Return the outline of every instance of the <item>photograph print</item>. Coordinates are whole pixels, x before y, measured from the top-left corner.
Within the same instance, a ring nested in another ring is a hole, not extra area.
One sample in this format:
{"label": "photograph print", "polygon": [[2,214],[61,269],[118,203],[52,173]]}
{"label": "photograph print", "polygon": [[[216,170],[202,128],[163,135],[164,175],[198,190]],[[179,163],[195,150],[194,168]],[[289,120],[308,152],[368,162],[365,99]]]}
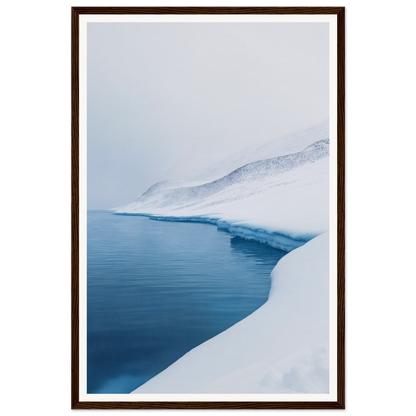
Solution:
{"label": "photograph print", "polygon": [[322,407],[343,408],[340,332],[340,266],[340,195],[340,155],[343,149],[339,83],[340,59],[338,45],[342,7],[307,13],[279,13],[279,8],[254,12],[215,13],[216,8],[190,12],[137,9],[113,14],[105,8],[73,8],[73,58],[80,78],[73,82],[73,94],[78,94],[79,110],[72,112],[78,126],[73,136],[73,157],[78,161],[72,181],[77,190],[73,218],[77,236],[73,266],[73,343],[73,367],[73,408],[105,407],[156,408],[170,403],[172,407],[247,407]]}

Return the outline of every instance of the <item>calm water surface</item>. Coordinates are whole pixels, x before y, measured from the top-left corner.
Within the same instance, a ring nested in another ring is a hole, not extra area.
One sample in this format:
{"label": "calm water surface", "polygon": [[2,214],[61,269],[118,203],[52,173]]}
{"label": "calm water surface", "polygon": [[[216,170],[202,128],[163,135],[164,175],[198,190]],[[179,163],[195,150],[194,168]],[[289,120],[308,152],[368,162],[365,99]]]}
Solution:
{"label": "calm water surface", "polygon": [[107,211],[88,211],[87,313],[87,393],[129,393],[163,370],[191,349],[223,331],[250,314],[266,302],[270,287],[270,273],[277,262],[286,253],[263,244],[234,237],[208,224],[153,221],[144,217],[115,215]]}

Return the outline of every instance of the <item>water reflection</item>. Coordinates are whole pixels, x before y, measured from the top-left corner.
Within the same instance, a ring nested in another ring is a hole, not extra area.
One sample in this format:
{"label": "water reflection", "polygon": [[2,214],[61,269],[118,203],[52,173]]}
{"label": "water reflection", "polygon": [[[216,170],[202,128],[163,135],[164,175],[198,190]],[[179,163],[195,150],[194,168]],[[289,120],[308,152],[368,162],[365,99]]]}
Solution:
{"label": "water reflection", "polygon": [[217,228],[209,224],[149,221],[146,217],[118,216],[103,212],[88,212],[87,312],[87,393],[129,393],[163,370],[190,350],[228,328],[257,309],[267,300],[270,287],[270,272],[282,256],[286,253],[257,242],[236,237],[230,238],[229,233],[217,232]]}
{"label": "water reflection", "polygon": [[231,254],[241,254],[247,257],[253,258],[260,263],[269,265],[271,264],[274,266],[287,252],[274,248],[266,244],[260,243],[256,241],[244,239],[238,236],[230,237]]}

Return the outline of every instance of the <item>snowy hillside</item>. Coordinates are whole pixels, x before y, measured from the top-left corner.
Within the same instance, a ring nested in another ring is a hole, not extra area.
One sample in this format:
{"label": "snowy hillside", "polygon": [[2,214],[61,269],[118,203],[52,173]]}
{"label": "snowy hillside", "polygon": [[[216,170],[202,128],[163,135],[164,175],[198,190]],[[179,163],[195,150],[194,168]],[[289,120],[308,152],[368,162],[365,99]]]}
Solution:
{"label": "snowy hillside", "polygon": [[[169,207],[172,209],[177,209],[181,207],[191,207],[197,205],[217,205],[223,203],[222,199],[208,202],[209,198],[224,191],[233,186],[244,184],[247,190],[250,183],[267,180],[270,187],[270,179],[309,163],[313,163],[329,155],[329,140],[321,140],[311,145],[299,152],[249,163],[214,181],[194,186],[188,183],[185,187],[182,182],[164,182],[154,185],[142,195],[134,205],[131,205],[129,209],[160,208]],[[248,191],[234,197],[240,199],[248,196]],[[227,203],[234,199],[228,197]],[[253,194],[256,191],[251,190]]]}
{"label": "snowy hillside", "polygon": [[[250,154],[241,154],[229,162],[227,173],[213,180],[197,181],[178,180],[161,182],[152,186],[136,201],[115,212],[120,215],[143,215],[155,220],[208,222],[228,231],[233,235],[262,242],[291,253],[281,260],[272,273],[272,286],[269,299],[259,310],[221,334],[191,351],[167,369],[135,391],[141,393],[329,393],[329,385],[328,265],[329,193],[329,138],[327,122],[308,130],[261,146]],[[210,171],[217,173],[227,167],[224,161]],[[237,168],[229,169],[238,161],[242,163]]]}
{"label": "snowy hillside", "polygon": [[[312,144],[308,144],[300,151],[249,163],[234,170],[214,181],[205,182],[197,181],[166,181],[153,185],[136,201],[116,211],[117,214],[147,215],[155,219],[216,222],[218,226],[228,229],[232,234],[248,238],[248,231],[252,232],[250,238],[271,244],[270,238],[266,241],[255,237],[252,231],[262,235],[278,234],[271,246],[285,250],[290,250],[303,244],[308,240],[328,230],[329,158],[329,143],[327,130],[314,128],[312,137],[308,129],[308,134],[300,135],[305,143],[309,143],[312,139],[316,139]],[[295,146],[301,146],[299,140]]]}

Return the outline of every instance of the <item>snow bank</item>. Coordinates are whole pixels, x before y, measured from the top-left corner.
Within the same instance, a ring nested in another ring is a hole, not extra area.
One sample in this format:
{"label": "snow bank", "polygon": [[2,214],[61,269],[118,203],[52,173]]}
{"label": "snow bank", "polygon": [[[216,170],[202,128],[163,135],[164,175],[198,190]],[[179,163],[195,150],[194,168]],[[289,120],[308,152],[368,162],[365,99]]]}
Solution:
{"label": "snow bank", "polygon": [[253,240],[258,242],[267,244],[275,248],[288,252],[305,244],[309,239],[315,236],[305,235],[301,238],[294,238],[289,235],[264,229],[263,229],[255,224],[247,221],[237,221],[221,219],[218,219],[214,217],[206,216],[164,216],[142,213],[115,213],[118,215],[145,216],[152,220],[178,222],[184,222],[207,223],[216,225],[218,229],[228,231],[233,237],[237,236],[246,239]]}
{"label": "snow bank", "polygon": [[192,350],[161,373],[137,389],[132,393],[222,393],[226,394],[273,393],[329,393],[328,339],[329,317],[329,283],[328,234],[325,233],[285,256],[271,272],[272,284],[268,301],[260,308],[248,317],[222,333]]}

